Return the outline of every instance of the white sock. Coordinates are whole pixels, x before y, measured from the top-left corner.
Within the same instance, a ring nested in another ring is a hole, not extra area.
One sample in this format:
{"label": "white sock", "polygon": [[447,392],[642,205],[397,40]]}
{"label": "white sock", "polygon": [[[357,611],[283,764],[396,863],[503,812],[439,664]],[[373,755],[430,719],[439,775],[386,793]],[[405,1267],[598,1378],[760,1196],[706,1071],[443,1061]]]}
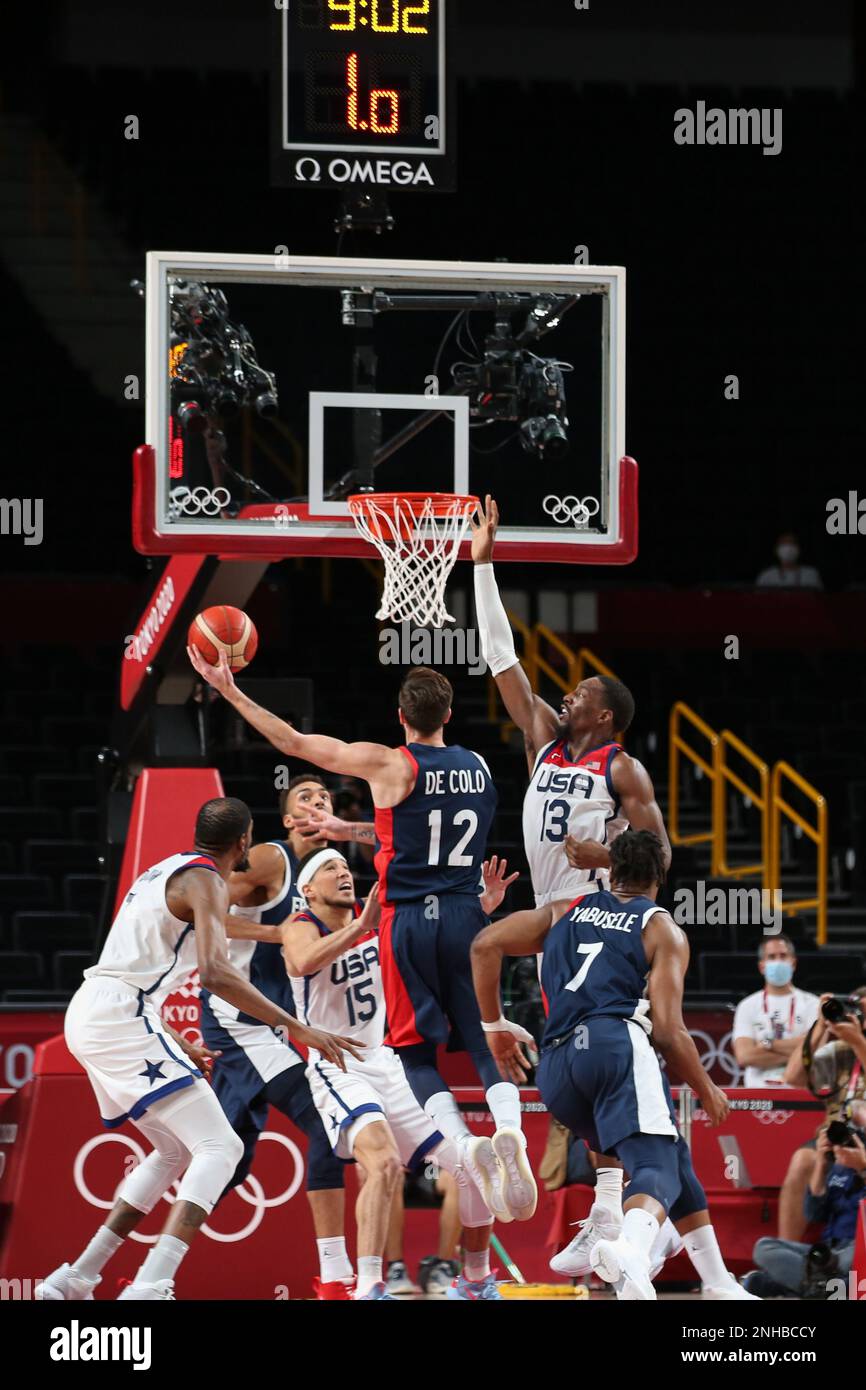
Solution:
{"label": "white sock", "polygon": [[123,1238],[119,1236],[103,1225],[96,1233],[86,1248],[72,1266],[84,1278],[94,1280],[99,1276],[104,1266],[123,1243]]}
{"label": "white sock", "polygon": [[650,1256],[650,1262],[654,1265],[668,1258],[668,1253],[671,1248],[675,1247],[680,1238],[673,1223],[668,1218],[659,1229],[658,1234],[653,1244]]}
{"label": "white sock", "polygon": [[146,1258],[134,1279],[134,1284],[152,1284],[164,1279],[172,1279],[180,1263],[188,1251],[188,1245],[179,1239],[168,1235],[162,1235]]}
{"label": "white sock", "polygon": [[424,1107],[426,1113],[446,1139],[459,1140],[467,1136],[470,1132],[460,1113],[457,1103],[450,1091],[444,1091],[435,1094],[428,1099]]}
{"label": "white sock", "polygon": [[712,1224],[708,1224],[697,1228],[683,1237],[684,1247],[704,1286],[717,1287],[729,1283],[733,1277],[726,1268]]}
{"label": "white sock", "polygon": [[383,1261],[382,1257],[359,1256],[357,1262],[357,1283],[354,1298],[359,1298],[366,1294],[378,1283],[382,1282],[382,1273]]}
{"label": "white sock", "polygon": [[521,1111],[519,1091],[515,1084],[507,1082],[500,1082],[490,1087],[486,1092],[486,1099],[495,1122],[496,1129],[509,1128],[521,1132]]}
{"label": "white sock", "polygon": [[464,1250],[464,1276],[471,1282],[480,1282],[490,1274],[489,1247],[485,1247],[482,1251],[472,1252]]}
{"label": "white sock", "polygon": [[345,1238],[341,1236],[324,1238],[318,1238],[316,1242],[318,1251],[321,1281],[325,1283],[334,1282],[351,1282],[354,1272],[346,1251]]}
{"label": "white sock", "polygon": [[645,1210],[633,1207],[624,1213],[622,1236],[648,1259],[653,1244],[659,1232],[659,1224],[655,1217]]}
{"label": "white sock", "polygon": [[598,1168],[596,1172],[596,1181],[594,1203],[603,1207],[617,1220],[622,1221],[622,1205],[623,1171],[617,1168]]}

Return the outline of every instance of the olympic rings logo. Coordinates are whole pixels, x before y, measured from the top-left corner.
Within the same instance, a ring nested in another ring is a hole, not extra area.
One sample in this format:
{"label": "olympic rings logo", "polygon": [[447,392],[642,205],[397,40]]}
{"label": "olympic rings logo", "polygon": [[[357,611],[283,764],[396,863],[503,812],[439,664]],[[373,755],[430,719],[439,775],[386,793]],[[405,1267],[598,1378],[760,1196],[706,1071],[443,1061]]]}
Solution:
{"label": "olympic rings logo", "polygon": [[591,518],[600,512],[600,503],[595,497],[587,497],[582,500],[572,495],[561,498],[552,494],[545,497],[543,501],[543,510],[557,524],[564,525],[570,522],[579,528],[587,526]]}
{"label": "olympic rings logo", "polygon": [[708,1073],[716,1065],[730,1078],[721,1084],[735,1086],[742,1084],[742,1071],[734,1056],[730,1046],[732,1038],[731,1032],[719,1039],[714,1039],[707,1033],[698,1029],[690,1029],[690,1034],[698,1050],[701,1063]]}
{"label": "olympic rings logo", "polygon": [[170,514],[217,516],[228,505],[231,499],[230,492],[224,486],[211,489],[201,486],[191,489],[182,486],[171,490],[170,497]]}
{"label": "olympic rings logo", "polygon": [[791,1119],[794,1113],[793,1111],[785,1110],[775,1110],[771,1111],[762,1111],[757,1114],[757,1118],[760,1123],[766,1126],[775,1125],[783,1125]]}
{"label": "olympic rings logo", "polygon": [[[282,1193],[273,1197],[266,1197],[258,1179],[251,1174],[234,1190],[238,1197],[253,1209],[250,1219],[239,1231],[226,1233],[213,1230],[206,1222],[201,1227],[204,1234],[217,1243],[237,1243],[252,1236],[262,1222],[265,1210],[281,1206],[289,1202],[299,1190],[304,1174],[304,1161],[301,1152],[292,1140],[277,1132],[263,1131],[259,1141],[269,1140],[279,1143],[287,1150],[293,1160],[294,1170],[288,1185]],[[108,1211],[114,1206],[119,1185],[111,1199],[100,1198],[92,1192],[85,1178],[85,1164],[91,1153],[104,1144],[122,1144],[130,1150],[139,1164],[147,1155],[135,1138],[125,1135],[108,1133],[94,1136],[83,1145],[76,1156],[73,1166],[73,1178],[77,1191],[83,1199],[96,1208]],[[129,1234],[134,1241],[151,1245],[157,1241],[160,1233],[144,1235],[134,1231]],[[180,1183],[175,1182],[172,1189],[164,1194],[164,1199],[172,1206]]]}

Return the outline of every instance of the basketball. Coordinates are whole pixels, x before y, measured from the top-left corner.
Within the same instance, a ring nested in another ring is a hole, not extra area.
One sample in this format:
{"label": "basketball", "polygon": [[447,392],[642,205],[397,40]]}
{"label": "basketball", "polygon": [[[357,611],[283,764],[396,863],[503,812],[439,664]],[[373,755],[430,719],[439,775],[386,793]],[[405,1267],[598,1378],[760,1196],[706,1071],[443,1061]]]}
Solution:
{"label": "basketball", "polygon": [[257,631],[249,616],[240,609],[227,605],[220,605],[209,608],[198,614],[189,629],[188,638],[189,644],[197,649],[209,664],[217,665],[220,651],[225,651],[232,672],[239,672],[247,666],[256,654],[258,643]]}

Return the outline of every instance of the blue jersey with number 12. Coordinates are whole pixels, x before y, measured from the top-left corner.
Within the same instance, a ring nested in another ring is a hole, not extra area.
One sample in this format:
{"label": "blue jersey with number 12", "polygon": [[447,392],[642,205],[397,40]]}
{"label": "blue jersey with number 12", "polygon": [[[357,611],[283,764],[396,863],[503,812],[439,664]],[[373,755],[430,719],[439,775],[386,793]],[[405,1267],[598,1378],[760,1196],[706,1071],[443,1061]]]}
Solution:
{"label": "blue jersey with number 12", "polygon": [[382,904],[414,901],[432,894],[479,894],[482,888],[481,873],[489,830],[496,810],[497,796],[487,764],[477,753],[458,746],[410,745],[401,748],[413,768],[415,779],[409,795],[395,807],[375,810],[375,827],[380,846],[375,858]]}

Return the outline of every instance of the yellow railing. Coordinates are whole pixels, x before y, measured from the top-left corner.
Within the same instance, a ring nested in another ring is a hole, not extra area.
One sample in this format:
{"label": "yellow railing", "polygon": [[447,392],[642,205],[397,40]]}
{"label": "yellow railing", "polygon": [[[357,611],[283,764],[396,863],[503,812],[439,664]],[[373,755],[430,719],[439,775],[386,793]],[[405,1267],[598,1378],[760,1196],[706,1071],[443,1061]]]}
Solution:
{"label": "yellow railing", "polygon": [[[711,876],[740,878],[760,874],[765,891],[781,890],[780,824],[782,813],[816,844],[818,852],[816,897],[784,901],[783,911],[788,915],[802,908],[817,908],[817,944],[827,944],[827,867],[828,861],[827,806],[824,797],[786,762],[778,761],[772,769],[739,737],[726,728],[720,734],[683,701],[675,703],[669,718],[669,793],[668,826],[671,844],[679,846],[709,843],[711,851]],[[617,680],[615,673],[586,646],[575,653],[550,628],[539,622],[533,628],[508,611],[509,622],[523,640],[522,662],[533,691],[538,691],[540,674],[545,676],[565,693],[574,689],[586,676],[587,669]],[[757,864],[728,865],[727,793],[730,784],[760,813],[761,858]],[[707,830],[684,834],[680,828],[680,756],[685,756],[707,779],[710,789],[710,824]],[[783,777],[794,784],[817,808],[817,825],[812,825],[781,796],[780,789]],[[502,739],[506,741],[515,725],[500,713],[495,679],[488,677],[488,712],[491,723],[499,722]],[[729,763],[729,751],[733,751],[757,772],[757,785],[751,785]],[[683,721],[708,742],[706,755],[693,747],[680,727]],[[543,642],[563,660],[555,666],[541,648]]]}
{"label": "yellow railing", "polygon": [[[816,942],[820,946],[826,945],[827,935],[827,895],[828,827],[827,804],[825,798],[788,763],[781,761],[773,767],[771,789],[771,808],[769,841],[770,881],[773,888],[781,888],[781,818],[783,814],[817,845],[817,894],[812,898],[783,901],[783,911],[789,915],[801,908],[817,908]],[[783,778],[791,783],[816,806],[817,824],[813,825],[785,800],[780,791]]]}
{"label": "yellow railing", "polygon": [[[671,845],[678,846],[709,842],[712,846],[712,874],[716,873],[716,832],[717,798],[716,794],[718,734],[684,702],[677,702],[672,708],[669,720],[669,789],[668,826]],[[681,753],[708,778],[711,791],[711,825],[709,831],[683,835],[680,830],[679,779]],[[709,759],[700,754],[685,740],[680,731],[680,720],[685,720],[707,740],[710,747]]]}
{"label": "yellow railing", "polygon": [[[521,661],[533,691],[538,692],[540,674],[545,676],[565,693],[572,691],[585,677],[587,670],[616,679],[615,673],[588,648],[583,646],[576,654],[551,628],[539,622],[532,628],[515,614],[507,609],[507,615],[513,630],[521,636],[523,643]],[[499,721],[501,738],[506,742],[515,725],[500,713],[495,678],[488,676],[488,716],[492,723]],[[553,648],[562,661],[559,667],[555,666],[542,651],[542,642]]]}
{"label": "yellow railing", "polygon": [[[753,874],[761,874],[764,889],[770,890],[769,819],[769,766],[730,730],[722,730],[715,749],[714,810],[714,873],[722,876],[743,877]],[[756,807],[760,814],[761,836],[761,858],[758,864],[731,866],[727,863],[727,783],[732,785]],[[727,751],[730,746],[758,772],[759,790],[747,784],[727,763]]]}

